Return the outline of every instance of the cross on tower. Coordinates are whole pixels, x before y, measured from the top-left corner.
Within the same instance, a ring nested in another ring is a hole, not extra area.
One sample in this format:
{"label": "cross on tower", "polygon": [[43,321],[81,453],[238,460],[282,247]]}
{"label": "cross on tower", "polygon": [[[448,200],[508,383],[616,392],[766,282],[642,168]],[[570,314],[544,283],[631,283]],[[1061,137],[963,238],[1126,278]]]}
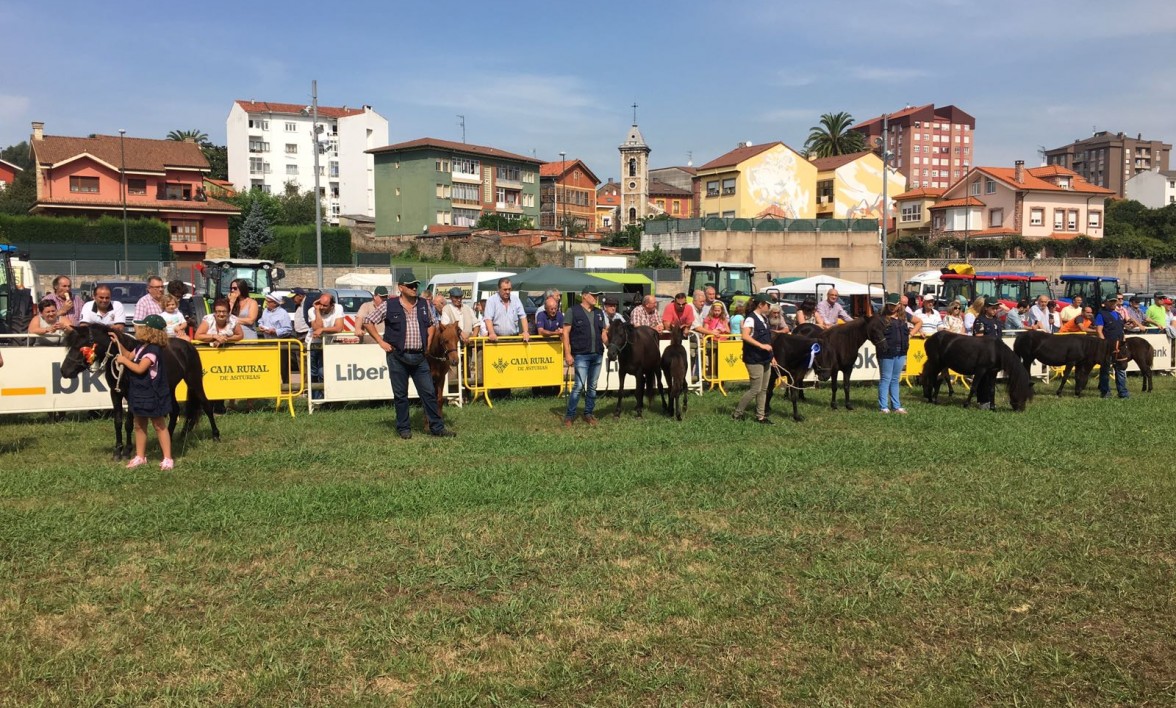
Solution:
{"label": "cross on tower", "polygon": [[637,111],[638,105],[635,101],[632,105],[633,111],[633,125],[636,126],[637,124]]}

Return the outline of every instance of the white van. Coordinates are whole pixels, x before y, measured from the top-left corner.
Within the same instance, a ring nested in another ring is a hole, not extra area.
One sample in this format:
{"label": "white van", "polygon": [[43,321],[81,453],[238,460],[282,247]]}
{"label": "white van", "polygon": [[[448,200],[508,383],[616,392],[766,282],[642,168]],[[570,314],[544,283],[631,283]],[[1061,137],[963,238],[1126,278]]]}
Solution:
{"label": "white van", "polygon": [[912,277],[903,284],[903,293],[914,292],[923,298],[929,295],[937,299],[941,299],[943,290],[943,282],[941,279],[941,271],[937,270],[931,270],[918,273]]}
{"label": "white van", "polygon": [[465,298],[465,302],[471,305],[486,296],[486,292],[479,289],[479,284],[485,282],[515,275],[515,272],[491,271],[468,272],[437,274],[428,281],[426,288],[435,294],[440,293],[448,297],[448,291],[453,287],[460,287],[463,291]]}

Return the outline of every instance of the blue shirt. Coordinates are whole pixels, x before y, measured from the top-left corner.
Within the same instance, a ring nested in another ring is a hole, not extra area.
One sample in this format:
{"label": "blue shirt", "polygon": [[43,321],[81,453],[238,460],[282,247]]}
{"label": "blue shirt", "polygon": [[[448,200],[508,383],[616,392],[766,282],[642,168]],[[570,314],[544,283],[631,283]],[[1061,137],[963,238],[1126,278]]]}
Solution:
{"label": "blue shirt", "polygon": [[286,310],[279,306],[272,310],[264,309],[257,323],[257,328],[271,328],[276,332],[272,335],[266,335],[267,338],[282,339],[291,337],[293,332],[293,326],[291,316]]}
{"label": "blue shirt", "polygon": [[504,304],[499,294],[495,292],[487,300],[483,319],[491,321],[495,334],[503,336],[516,335],[521,334],[520,320],[525,320],[526,314],[517,293],[511,292],[509,304]]}
{"label": "blue shirt", "polygon": [[536,316],[535,322],[537,330],[542,329],[550,331],[560,332],[564,325],[564,315],[558,309],[554,317],[549,317],[546,310],[540,310]]}

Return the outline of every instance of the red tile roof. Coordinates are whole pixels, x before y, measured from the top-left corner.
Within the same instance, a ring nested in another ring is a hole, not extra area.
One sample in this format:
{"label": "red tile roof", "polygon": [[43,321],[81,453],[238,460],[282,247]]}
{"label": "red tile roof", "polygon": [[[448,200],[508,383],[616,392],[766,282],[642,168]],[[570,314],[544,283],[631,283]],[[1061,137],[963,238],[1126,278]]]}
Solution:
{"label": "red tile roof", "polygon": [[970,237],[1001,236],[1012,235],[1016,235],[1020,232],[1010,228],[999,227],[993,228],[974,230],[969,232]]}
{"label": "red tile roof", "polygon": [[744,146],[732,150],[697,168],[700,171],[735,166],[748,159],[779,145],[787,147],[783,142],[776,141],[758,145]]}
{"label": "red tile roof", "polygon": [[692,197],[693,195],[691,191],[683,189],[655,179],[651,179],[649,185],[648,193],[651,195],[670,196],[681,196]]}
{"label": "red tile roof", "polygon": [[[1073,171],[1059,166],[1046,166],[1048,167],[1028,168],[1023,171],[1023,178],[1021,182],[1015,180],[1016,167],[976,167],[972,170],[984,173],[1015,189],[1034,191],[1063,192],[1076,192],[1111,196],[1113,191],[1092,184]],[[1065,189],[1044,178],[1066,176],[1071,178],[1071,188]]]}
{"label": "red tile roof", "polygon": [[411,151],[417,149],[434,149],[449,150],[454,152],[472,154],[526,162],[532,164],[541,165],[542,161],[536,158],[511,153],[495,148],[466,143],[455,142],[426,137],[409,141],[371,149],[364,151],[370,154],[380,154]]}
{"label": "red tile roof", "polygon": [[6,165],[12,169],[17,172],[23,171],[23,168],[8,161],[0,159],[0,164]]}
{"label": "red tile roof", "polygon": [[198,144],[188,142],[125,137],[125,141],[119,136],[109,136],[99,135],[92,138],[85,138],[45,135],[43,139],[31,141],[35,160],[44,165],[56,165],[87,153],[117,170],[123,164],[120,149],[125,147],[125,167],[127,171],[163,172],[168,168],[190,169],[208,171],[209,165]]}
{"label": "red tile roof", "polygon": [[541,177],[559,178],[577,166],[584,171],[585,175],[595,184],[599,184],[600,180],[596,176],[587,166],[583,161],[576,158],[566,160],[541,163],[539,172]]}
{"label": "red tile roof", "polygon": [[834,170],[840,167],[855,161],[863,156],[873,153],[869,150],[858,152],[821,158],[816,158],[811,160],[812,164],[817,167],[819,172]]}
{"label": "red tile roof", "polygon": [[[253,114],[269,113],[295,115],[302,115],[308,104],[297,104],[247,100],[237,100],[236,104],[248,113]],[[364,108],[335,107],[319,105],[317,109],[319,117],[333,118],[337,119],[343,117],[358,115],[364,113]]]}
{"label": "red tile roof", "polygon": [[930,206],[930,209],[939,209],[944,208],[966,206],[985,206],[984,202],[974,197],[969,197],[957,199],[951,199],[939,202]]}
{"label": "red tile roof", "polygon": [[[902,110],[888,114],[888,120],[892,121],[933,107],[933,104],[925,104],[921,106],[908,107]],[[858,123],[853,126],[854,130],[859,130],[866,126],[876,123],[881,123],[883,116],[878,116]]]}
{"label": "red tile roof", "polygon": [[902,200],[910,200],[922,198],[926,198],[935,199],[941,197],[946,190],[943,188],[934,188],[920,187],[901,193],[891,198],[897,201]]}

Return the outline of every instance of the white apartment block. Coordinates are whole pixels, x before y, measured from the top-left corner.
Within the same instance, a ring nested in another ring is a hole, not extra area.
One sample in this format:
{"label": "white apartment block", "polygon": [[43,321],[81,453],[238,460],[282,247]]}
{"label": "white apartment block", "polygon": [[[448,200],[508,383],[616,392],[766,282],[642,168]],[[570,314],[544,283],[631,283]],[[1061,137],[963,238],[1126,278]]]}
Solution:
{"label": "white apartment block", "polygon": [[[283,194],[287,183],[294,183],[300,192],[314,190],[314,129],[309,105],[246,100],[234,101],[226,122],[229,179],[237,190],[259,189],[274,194]],[[366,104],[358,108],[320,106],[318,110],[319,180],[324,220],[336,225],[341,214],[375,216],[374,180],[374,157],[364,151],[388,144],[388,121]]]}
{"label": "white apartment block", "polygon": [[1127,180],[1124,184],[1124,190],[1125,198],[1138,201],[1148,208],[1156,209],[1165,207],[1170,204],[1176,204],[1176,171],[1165,171],[1154,168],[1135,175]]}

